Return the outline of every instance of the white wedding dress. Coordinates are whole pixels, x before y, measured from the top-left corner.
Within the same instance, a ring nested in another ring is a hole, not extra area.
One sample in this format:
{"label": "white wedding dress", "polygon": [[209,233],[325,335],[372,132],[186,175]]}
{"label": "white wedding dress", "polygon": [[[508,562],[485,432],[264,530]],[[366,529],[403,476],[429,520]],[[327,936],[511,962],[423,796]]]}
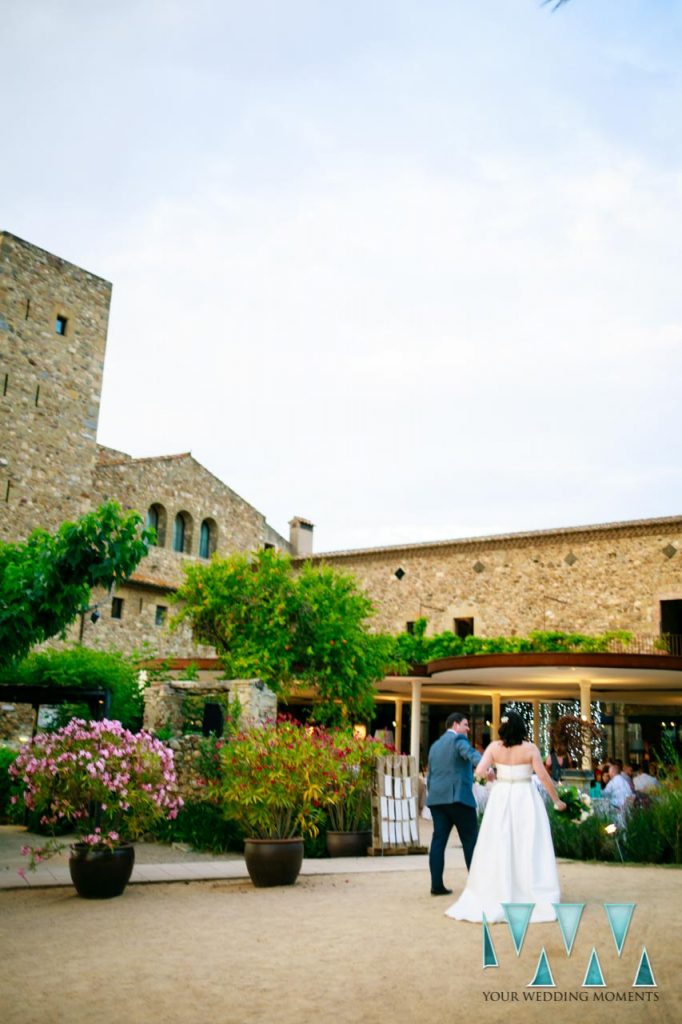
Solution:
{"label": "white wedding dress", "polygon": [[490,785],[490,794],[480,828],[466,887],[457,901],[445,913],[454,919],[481,922],[483,913],[489,923],[505,920],[501,903],[535,903],[531,922],[553,921],[557,918],[552,904],[560,901],[559,883],[549,821],[542,797],[533,779],[531,763],[511,765],[496,764],[497,780]]}

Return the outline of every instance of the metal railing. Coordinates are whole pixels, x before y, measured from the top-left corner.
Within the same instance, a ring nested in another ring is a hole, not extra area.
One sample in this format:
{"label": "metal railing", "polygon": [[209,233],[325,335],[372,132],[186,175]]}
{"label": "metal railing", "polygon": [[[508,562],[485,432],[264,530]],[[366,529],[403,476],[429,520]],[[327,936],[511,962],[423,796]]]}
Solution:
{"label": "metal railing", "polygon": [[609,645],[608,652],[631,654],[644,654],[649,655],[654,654],[663,655],[682,656],[682,635],[674,634],[649,635],[645,634],[633,634],[628,641],[613,640]]}

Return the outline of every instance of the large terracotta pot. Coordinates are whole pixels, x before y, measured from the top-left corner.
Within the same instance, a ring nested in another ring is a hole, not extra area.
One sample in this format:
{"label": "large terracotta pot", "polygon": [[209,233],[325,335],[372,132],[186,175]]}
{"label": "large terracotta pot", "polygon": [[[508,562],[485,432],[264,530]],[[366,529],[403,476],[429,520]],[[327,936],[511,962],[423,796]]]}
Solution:
{"label": "large terracotta pot", "polygon": [[244,846],[245,860],[248,871],[254,886],[263,887],[294,884],[302,866],[304,846],[303,838],[290,838],[288,839],[247,839]]}
{"label": "large terracotta pot", "polygon": [[112,849],[95,849],[84,843],[77,843],[70,848],[69,869],[73,883],[79,896],[89,899],[108,899],[122,894],[131,876],[134,864],[134,846],[128,843]]}
{"label": "large terracotta pot", "polygon": [[351,857],[366,856],[368,848],[371,842],[372,835],[371,830],[349,832],[327,831],[326,836],[327,851],[331,857]]}

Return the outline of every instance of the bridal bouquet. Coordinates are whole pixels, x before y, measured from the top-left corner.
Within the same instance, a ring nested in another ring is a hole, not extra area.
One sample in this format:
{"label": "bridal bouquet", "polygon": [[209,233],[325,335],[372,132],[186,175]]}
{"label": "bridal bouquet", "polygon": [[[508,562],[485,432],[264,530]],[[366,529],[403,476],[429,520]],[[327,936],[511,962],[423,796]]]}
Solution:
{"label": "bridal bouquet", "polygon": [[591,805],[591,799],[588,794],[581,792],[574,786],[559,786],[557,790],[558,797],[566,804],[566,809],[561,814],[577,824],[584,822],[593,813]]}

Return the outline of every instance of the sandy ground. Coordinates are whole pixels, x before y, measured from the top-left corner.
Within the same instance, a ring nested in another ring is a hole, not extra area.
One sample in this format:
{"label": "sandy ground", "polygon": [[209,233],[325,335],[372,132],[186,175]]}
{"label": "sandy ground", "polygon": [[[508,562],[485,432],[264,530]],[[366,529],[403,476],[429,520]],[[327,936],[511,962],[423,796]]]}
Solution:
{"label": "sandy ground", "polygon": [[[246,881],[228,881],[129,886],[122,897],[103,902],[80,900],[70,888],[0,891],[0,1018],[4,1024],[162,1024],[307,1024],[328,1019],[339,1024],[400,1020],[418,1024],[455,1024],[466,1015],[471,1021],[609,1021],[677,1024],[682,1018],[682,872],[676,869],[559,863],[563,900],[587,904],[571,957],[566,955],[557,924],[530,925],[521,954],[516,956],[506,924],[490,928],[500,967],[482,969],[482,926],[451,921],[442,914],[450,898],[431,898],[427,870],[372,873],[369,861],[367,873],[301,877],[294,887],[258,890]],[[604,901],[637,903],[622,956],[618,958],[603,908]],[[631,988],[643,945],[647,947],[658,988],[638,990]],[[556,980],[556,989],[527,989],[544,946]],[[595,990],[581,988],[592,947],[596,947],[608,988]],[[447,879],[457,893],[465,881],[464,867],[450,868]]]}

